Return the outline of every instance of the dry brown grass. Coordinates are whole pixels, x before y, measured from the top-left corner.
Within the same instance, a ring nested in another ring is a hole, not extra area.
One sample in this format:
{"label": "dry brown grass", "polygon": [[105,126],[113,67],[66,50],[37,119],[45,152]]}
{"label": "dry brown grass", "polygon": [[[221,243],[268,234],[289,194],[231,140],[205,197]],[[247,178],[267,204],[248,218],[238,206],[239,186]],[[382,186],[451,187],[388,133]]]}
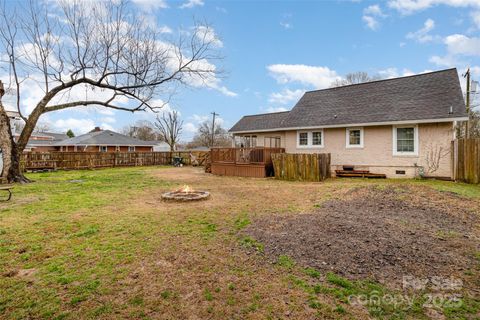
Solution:
{"label": "dry brown grass", "polygon": [[[35,176],[36,184],[18,188],[13,203],[1,207],[0,240],[4,246],[0,254],[0,288],[5,294],[0,300],[0,318],[73,318],[118,319],[122,318],[179,319],[313,319],[368,318],[368,310],[347,305],[331,294],[315,292],[302,283],[313,284],[300,267],[288,268],[272,263],[261,254],[242,245],[240,228],[259,217],[269,215],[293,215],[308,213],[329,199],[355,197],[354,190],[366,185],[407,185],[418,192],[417,200],[423,202],[421,192],[435,195],[431,200],[436,204],[448,205],[435,188],[457,191],[458,186],[401,181],[333,180],[323,183],[286,182],[277,180],[213,176],[202,172],[201,168],[130,168],[101,170],[90,172],[60,172]],[[211,200],[190,203],[163,202],[160,194],[185,185],[211,192]],[[478,199],[448,197],[449,201],[458,201],[459,205],[478,208]],[[458,191],[480,196],[479,190],[465,186]],[[19,270],[34,269],[28,278],[15,276]],[[84,184],[70,184],[73,179],[84,179]]]}

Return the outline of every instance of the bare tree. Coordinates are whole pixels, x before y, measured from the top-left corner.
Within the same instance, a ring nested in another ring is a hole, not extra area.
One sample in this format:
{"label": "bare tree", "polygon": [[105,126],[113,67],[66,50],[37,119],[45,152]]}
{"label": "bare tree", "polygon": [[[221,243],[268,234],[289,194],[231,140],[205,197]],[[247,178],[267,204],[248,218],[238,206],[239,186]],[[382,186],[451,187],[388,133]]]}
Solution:
{"label": "bare tree", "polygon": [[[0,49],[2,53],[0,68],[9,72],[9,80],[5,89],[12,88],[15,93],[15,106],[25,124],[17,140],[13,139],[4,106],[0,103],[0,143],[4,156],[4,174],[10,182],[30,182],[20,171],[20,157],[40,117],[47,113],[73,107],[95,106],[131,112],[160,109],[179,85],[194,86],[214,80],[219,71],[211,61],[218,58],[216,43],[208,27],[197,25],[188,32],[179,33],[177,40],[168,39],[136,13],[131,4],[116,0],[96,1],[64,1],[59,4],[31,0],[25,8],[22,1],[0,7]],[[29,115],[24,109],[24,94],[32,86],[38,86],[43,92],[36,103],[30,106]]]}
{"label": "bare tree", "polygon": [[154,126],[150,121],[143,120],[139,120],[132,125],[127,126],[123,128],[121,133],[128,136],[141,140],[148,141],[153,141],[159,139],[159,135]]}
{"label": "bare tree", "polygon": [[177,111],[170,111],[172,112],[164,113],[161,117],[157,117],[155,124],[160,134],[161,139],[169,145],[172,152],[175,151],[182,129],[183,121],[179,119],[179,115]]}
{"label": "bare tree", "polygon": [[381,78],[377,76],[370,76],[367,72],[359,71],[358,72],[350,73],[345,76],[345,78],[338,80],[334,81],[331,85],[331,87],[336,87],[354,84],[356,84],[368,82],[378,80]]}
{"label": "bare tree", "polygon": [[[192,141],[187,144],[187,148],[204,147],[210,147],[212,144],[212,125],[209,120],[201,123],[198,129],[198,131],[193,138]],[[215,124],[215,128],[214,137],[215,135],[214,144],[215,147],[228,147],[232,145],[231,137],[225,129],[221,127],[219,123]]]}

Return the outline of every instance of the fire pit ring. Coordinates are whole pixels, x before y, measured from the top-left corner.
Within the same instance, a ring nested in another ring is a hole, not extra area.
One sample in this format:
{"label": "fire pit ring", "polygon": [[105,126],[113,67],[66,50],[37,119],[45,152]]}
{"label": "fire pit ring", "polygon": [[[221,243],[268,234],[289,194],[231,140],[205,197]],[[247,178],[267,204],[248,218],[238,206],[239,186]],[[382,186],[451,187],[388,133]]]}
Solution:
{"label": "fire pit ring", "polygon": [[167,192],[162,194],[162,199],[168,201],[176,201],[183,202],[194,201],[205,200],[209,198],[210,197],[210,193],[208,191],[204,191],[192,190],[188,187],[184,187],[184,188],[175,191]]}

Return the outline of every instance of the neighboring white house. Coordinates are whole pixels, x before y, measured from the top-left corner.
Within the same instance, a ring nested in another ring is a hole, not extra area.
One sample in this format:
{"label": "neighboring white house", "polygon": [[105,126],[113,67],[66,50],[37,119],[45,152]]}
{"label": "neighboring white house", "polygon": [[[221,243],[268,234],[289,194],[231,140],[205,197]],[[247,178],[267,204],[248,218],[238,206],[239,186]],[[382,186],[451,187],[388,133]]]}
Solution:
{"label": "neighboring white house", "polygon": [[153,146],[153,151],[156,152],[168,152],[170,151],[170,147],[166,142],[156,141],[150,141],[155,144]]}

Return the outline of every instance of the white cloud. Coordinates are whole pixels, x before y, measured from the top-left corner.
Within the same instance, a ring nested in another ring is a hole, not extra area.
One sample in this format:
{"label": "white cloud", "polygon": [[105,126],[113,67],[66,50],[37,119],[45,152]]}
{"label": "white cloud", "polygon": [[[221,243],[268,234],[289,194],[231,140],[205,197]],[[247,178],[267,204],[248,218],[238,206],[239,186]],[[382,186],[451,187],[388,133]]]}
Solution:
{"label": "white cloud", "polygon": [[212,44],[216,47],[220,48],[223,47],[223,43],[219,38],[214,29],[214,28],[206,26],[201,26],[197,27],[197,32],[196,36],[201,40]]}
{"label": "white cloud", "polygon": [[183,125],[183,131],[187,133],[193,134],[197,132],[197,126],[194,124],[190,122],[188,122]]}
{"label": "white cloud", "polygon": [[88,119],[66,118],[68,119],[59,119],[50,123],[52,129],[58,132],[65,132],[70,129],[74,131],[77,135],[86,133],[90,131],[95,128],[95,123],[93,119]]}
{"label": "white cloud", "polygon": [[382,78],[386,78],[386,79],[398,77],[398,69],[396,68],[393,67],[389,68],[378,71],[378,73]]}
{"label": "white cloud", "polygon": [[101,119],[102,122],[112,124],[110,123],[115,123],[116,121],[116,119],[112,117],[105,117]]}
{"label": "white cloud", "polygon": [[370,15],[384,17],[385,15],[382,11],[379,5],[377,4],[375,5],[371,5],[363,10],[363,13],[367,15]]}
{"label": "white cloud", "polygon": [[149,11],[168,8],[168,5],[165,0],[132,0],[133,3],[137,5],[145,11]]}
{"label": "white cloud", "polygon": [[464,35],[460,34],[455,34],[446,37],[444,41],[447,46],[447,49],[449,53],[456,55],[480,56],[480,38],[472,37],[468,37]]}
{"label": "white cloud", "polygon": [[399,70],[400,69],[393,67],[391,67],[386,69],[380,70],[379,69],[378,74],[381,78],[386,79],[401,77],[410,76],[417,74],[427,73],[433,71],[431,70],[425,70],[417,73],[410,70],[406,68]]}
{"label": "white cloud", "polygon": [[238,95],[238,94],[230,90],[224,86],[214,86],[212,88],[218,91],[226,96],[231,97],[237,97]]}
{"label": "white cloud", "polygon": [[391,0],[388,2],[388,6],[395,9],[403,14],[410,14],[427,9],[434,6],[439,5],[445,5],[455,7],[480,7],[480,1],[476,0]]}
{"label": "white cloud", "polygon": [[202,60],[198,60],[191,64],[191,68],[197,70],[211,70],[213,73],[200,75],[192,74],[186,74],[184,81],[191,86],[197,88],[207,88],[215,90],[229,97],[236,97],[238,94],[221,85],[221,80],[215,76],[216,66],[208,61],[204,59]]}
{"label": "white cloud", "polygon": [[443,42],[446,46],[447,53],[443,56],[433,55],[429,60],[430,62],[442,67],[465,66],[466,63],[462,62],[462,57],[480,57],[480,38],[476,37],[469,37],[462,34],[453,34],[445,37]]}
{"label": "white cloud", "polygon": [[287,22],[280,22],[280,26],[281,26],[285,29],[291,29],[293,27],[291,23]]}
{"label": "white cloud", "polygon": [[277,112],[288,111],[288,109],[283,107],[268,107],[266,110],[267,113],[272,113]]}
{"label": "white cloud", "polygon": [[270,94],[269,102],[270,102],[274,104],[283,104],[283,105],[287,104],[291,102],[298,101],[301,97],[304,94],[305,90],[299,89],[295,90],[285,89],[283,91]]}
{"label": "white cloud", "polygon": [[430,62],[438,66],[445,67],[451,67],[457,64],[457,60],[453,57],[448,55],[443,57],[436,55],[429,58],[429,62]]}
{"label": "white cloud", "polygon": [[387,17],[386,16],[382,11],[382,10],[378,4],[374,4],[376,5],[371,5],[367,7],[363,10],[363,14],[362,19],[366,25],[366,26],[372,30],[377,30],[380,25],[379,20],[379,19]]}
{"label": "white cloud", "polygon": [[279,83],[283,84],[296,82],[311,86],[318,89],[321,88],[325,88],[330,86],[332,82],[341,79],[334,70],[331,70],[327,67],[317,66],[313,66],[298,64],[291,65],[285,64],[275,64],[267,66],[267,69],[272,77]]}
{"label": "white cloud", "polygon": [[362,20],[365,22],[366,26],[372,30],[377,30],[377,29],[379,26],[379,22],[374,17],[370,16],[364,16],[366,15],[362,16]]}
{"label": "white cloud", "polygon": [[[206,121],[212,121],[212,115],[210,114],[203,115],[193,114],[190,118],[191,122],[198,124],[200,124]],[[220,124],[221,125],[225,123],[224,119],[218,116],[215,119],[216,123]]]}
{"label": "white cloud", "polygon": [[435,24],[434,20],[430,19],[427,19],[424,24],[423,28],[420,29],[414,32],[411,32],[406,35],[407,40],[408,39],[412,39],[418,42],[423,43],[433,41],[433,40],[438,37],[430,35],[429,33],[435,28]]}
{"label": "white cloud", "polygon": [[465,56],[469,56],[471,57],[476,56],[480,56],[480,38],[474,37],[470,37],[460,34],[453,34],[445,37],[443,42],[446,46],[447,53],[443,56],[433,55],[429,60],[430,62],[443,67],[450,67],[457,66],[465,63],[461,63],[461,57]]}
{"label": "white cloud", "polygon": [[193,114],[190,118],[197,123],[201,123],[209,120],[210,118],[210,116],[208,115],[203,115]]}
{"label": "white cloud", "polygon": [[189,0],[180,6],[179,7],[180,9],[191,8],[195,7],[196,6],[202,6],[204,5],[204,1],[202,0]]}
{"label": "white cloud", "polygon": [[158,31],[161,33],[171,33],[174,31],[171,28],[165,25],[165,26],[158,27]]}
{"label": "white cloud", "polygon": [[476,27],[476,28],[480,29],[480,11],[474,11],[476,12],[472,12],[471,15],[473,21]]}

